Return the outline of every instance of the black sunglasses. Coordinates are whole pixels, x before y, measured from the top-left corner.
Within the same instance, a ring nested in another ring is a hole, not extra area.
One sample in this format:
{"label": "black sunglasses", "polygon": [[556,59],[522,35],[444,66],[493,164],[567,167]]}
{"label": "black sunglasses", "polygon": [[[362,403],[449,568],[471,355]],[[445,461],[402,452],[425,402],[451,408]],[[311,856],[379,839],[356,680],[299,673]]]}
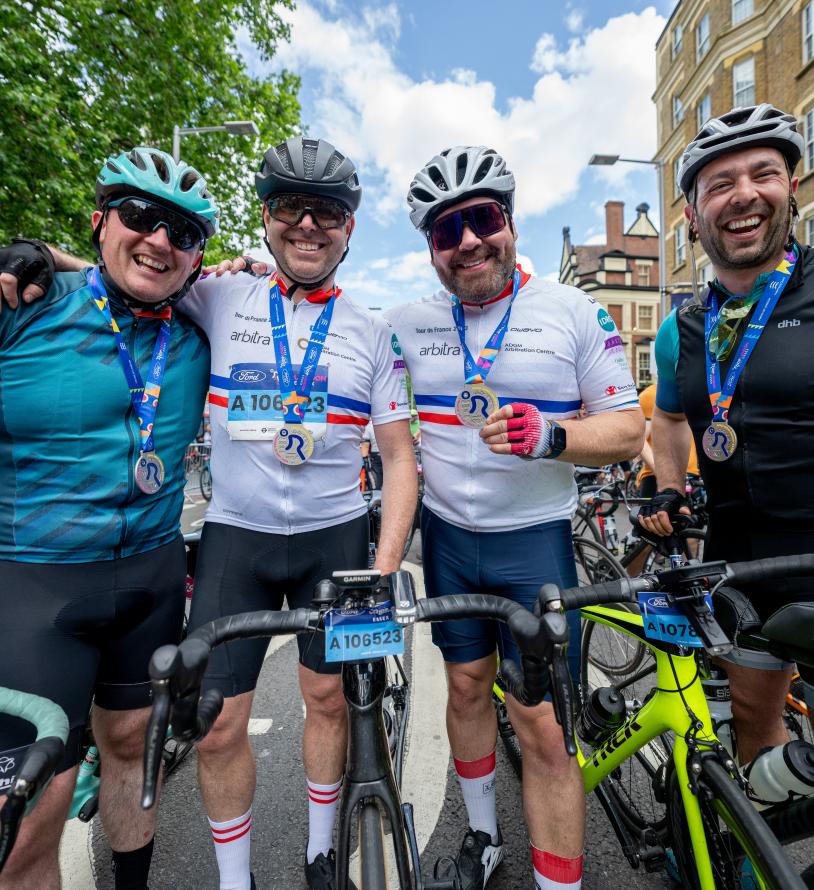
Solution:
{"label": "black sunglasses", "polygon": [[447,250],[458,247],[462,241],[464,223],[468,224],[475,235],[479,238],[485,238],[495,234],[503,229],[507,222],[502,205],[494,202],[489,202],[468,207],[449,214],[433,222],[429,232],[429,240],[434,250]]}
{"label": "black sunglasses", "polygon": [[343,204],[336,200],[307,195],[288,194],[272,197],[265,203],[271,217],[290,226],[298,225],[308,212],[321,230],[342,227],[351,216],[350,212]]}
{"label": "black sunglasses", "polygon": [[200,226],[187,217],[164,206],[139,197],[130,196],[112,201],[106,206],[117,209],[120,221],[129,229],[145,235],[154,232],[161,226],[165,226],[171,246],[187,253],[197,249],[202,249],[206,241],[205,235]]}

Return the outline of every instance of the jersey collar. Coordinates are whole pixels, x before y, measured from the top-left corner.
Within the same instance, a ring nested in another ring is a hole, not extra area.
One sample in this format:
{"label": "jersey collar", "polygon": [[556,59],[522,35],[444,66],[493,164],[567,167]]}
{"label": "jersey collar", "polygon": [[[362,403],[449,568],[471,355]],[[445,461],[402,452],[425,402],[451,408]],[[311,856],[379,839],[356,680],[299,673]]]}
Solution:
{"label": "jersey collar", "polygon": [[[339,297],[341,293],[341,288],[335,286],[327,291],[321,289],[316,291],[304,294],[305,300],[311,303],[320,304],[325,304],[333,297]],[[277,281],[281,294],[286,298],[288,294],[288,287],[278,274]]]}
{"label": "jersey collar", "polygon": [[[464,306],[483,307],[494,303],[512,294],[513,288],[513,280],[511,277],[506,286],[500,294],[487,301],[478,303],[461,300],[461,302]],[[516,269],[521,273],[520,289],[522,289],[530,279],[531,275],[525,272],[518,263]]]}

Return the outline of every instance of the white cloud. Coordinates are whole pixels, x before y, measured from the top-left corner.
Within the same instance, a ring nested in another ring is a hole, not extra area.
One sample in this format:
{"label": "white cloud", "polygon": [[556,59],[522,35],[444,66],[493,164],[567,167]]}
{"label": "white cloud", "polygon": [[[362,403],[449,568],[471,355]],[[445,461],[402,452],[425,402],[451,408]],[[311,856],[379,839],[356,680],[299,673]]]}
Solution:
{"label": "white cloud", "polygon": [[605,244],[607,241],[606,233],[604,231],[587,236],[582,243],[584,245],[596,245]]}
{"label": "white cloud", "polygon": [[577,33],[582,30],[584,22],[585,12],[578,8],[570,8],[567,13],[565,19],[565,23],[568,30],[573,33]]}
{"label": "white cloud", "polygon": [[[541,35],[530,66],[540,75],[529,95],[511,97],[499,107],[495,85],[469,70],[451,70],[445,79],[413,79],[399,68],[390,44],[401,28],[397,7],[368,8],[363,15],[328,16],[307,0],[283,14],[292,24],[292,43],[281,45],[274,63],[298,72],[317,96],[310,133],[325,135],[357,161],[366,186],[365,203],[380,223],[386,223],[405,211],[405,191],[415,171],[441,149],[454,144],[489,144],[504,154],[518,181],[517,216],[540,215],[574,196],[591,152],[608,151],[649,158],[655,148],[655,113],[651,99],[655,83],[654,44],[665,22],[653,7],[621,15],[559,47],[552,35]],[[611,168],[607,178],[619,181],[629,170]]]}

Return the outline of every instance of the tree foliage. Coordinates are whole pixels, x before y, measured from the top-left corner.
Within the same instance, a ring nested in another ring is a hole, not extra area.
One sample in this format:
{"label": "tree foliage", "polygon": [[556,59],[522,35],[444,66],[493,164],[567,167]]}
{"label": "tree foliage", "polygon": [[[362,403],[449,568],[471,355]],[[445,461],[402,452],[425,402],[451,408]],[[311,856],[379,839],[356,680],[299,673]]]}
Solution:
{"label": "tree foliage", "polygon": [[272,58],[278,41],[288,39],[288,29],[279,14],[280,7],[293,5],[291,0],[31,0],[0,0],[0,244],[18,234],[42,238],[73,252],[88,255],[95,177],[107,155],[144,143],[171,152],[173,126],[211,126],[227,120],[254,120],[261,132],[260,138],[212,134],[186,136],[181,141],[181,157],[204,173],[222,207],[221,232],[207,250],[207,259],[235,250],[260,224],[252,180],[263,150],[299,130],[298,78],[289,72],[260,77],[251,74],[238,46],[252,42],[261,61]]}

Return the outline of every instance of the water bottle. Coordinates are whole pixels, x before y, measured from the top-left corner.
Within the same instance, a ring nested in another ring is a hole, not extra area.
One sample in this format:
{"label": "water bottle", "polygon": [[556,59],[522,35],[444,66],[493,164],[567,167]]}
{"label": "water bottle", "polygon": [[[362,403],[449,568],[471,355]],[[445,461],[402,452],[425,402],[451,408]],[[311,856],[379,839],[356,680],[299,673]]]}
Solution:
{"label": "water bottle", "polygon": [[577,731],[581,739],[590,745],[596,745],[619,728],[624,722],[626,714],[626,703],[621,693],[613,687],[603,687],[594,690],[581,711],[577,724]]}
{"label": "water bottle", "polygon": [[736,743],[731,704],[731,694],[728,677],[725,671],[719,667],[712,667],[708,678],[702,677],[702,682],[714,729],[719,740],[733,758],[736,758]]}
{"label": "water bottle", "polygon": [[814,794],[814,746],[801,739],[796,739],[785,744],[762,750],[744,770],[744,775],[749,783],[749,795],[761,809],[785,801]]}
{"label": "water bottle", "polygon": [[618,532],[614,516],[610,515],[604,518],[604,529],[607,549],[611,551],[614,555],[618,554],[619,548],[619,539]]}

